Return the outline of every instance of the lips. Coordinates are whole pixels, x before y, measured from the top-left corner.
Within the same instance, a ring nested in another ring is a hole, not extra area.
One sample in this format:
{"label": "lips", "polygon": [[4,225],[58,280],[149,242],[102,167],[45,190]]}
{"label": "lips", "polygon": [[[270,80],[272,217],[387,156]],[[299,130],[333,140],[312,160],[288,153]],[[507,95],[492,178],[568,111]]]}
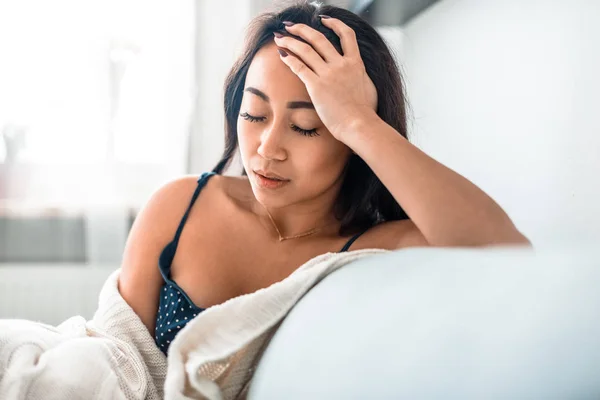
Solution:
{"label": "lips", "polygon": [[269,179],[280,181],[288,181],[288,179],[284,178],[279,175],[275,174],[276,173],[260,170],[254,170],[255,173]]}
{"label": "lips", "polygon": [[[255,181],[258,186],[266,190],[276,190],[281,188],[285,186],[289,183],[289,180],[280,179],[278,175],[272,173],[268,173],[263,171],[260,173],[257,171],[253,171],[255,177]],[[262,175],[262,173],[266,173],[267,176]],[[276,176],[278,178],[273,178]],[[266,177],[271,176],[273,177]]]}

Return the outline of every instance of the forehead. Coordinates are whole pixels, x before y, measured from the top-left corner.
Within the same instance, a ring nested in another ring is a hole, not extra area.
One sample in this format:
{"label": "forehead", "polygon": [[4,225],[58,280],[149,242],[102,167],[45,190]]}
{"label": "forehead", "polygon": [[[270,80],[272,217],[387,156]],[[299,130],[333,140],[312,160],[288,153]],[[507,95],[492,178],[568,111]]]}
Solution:
{"label": "forehead", "polygon": [[258,89],[266,93],[270,98],[275,99],[280,97],[286,100],[310,100],[308,93],[304,84],[280,58],[277,47],[274,43],[270,43],[259,50],[252,60],[247,73],[245,84],[246,88],[250,86]]}

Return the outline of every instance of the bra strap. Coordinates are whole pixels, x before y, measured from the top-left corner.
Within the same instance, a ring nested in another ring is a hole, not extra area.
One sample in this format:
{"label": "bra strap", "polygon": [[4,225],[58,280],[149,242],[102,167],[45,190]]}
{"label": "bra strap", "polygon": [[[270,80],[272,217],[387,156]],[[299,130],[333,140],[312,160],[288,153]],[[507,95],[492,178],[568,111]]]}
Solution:
{"label": "bra strap", "polygon": [[183,217],[182,218],[178,227],[173,241],[176,246],[186,221],[188,217],[192,207],[196,200],[201,190],[205,185],[209,178],[216,174],[213,172],[207,172],[202,174],[198,180],[198,184],[193,194],[192,198],[188,207]]}
{"label": "bra strap", "polygon": [[346,252],[354,242],[355,241],[363,234],[369,229],[363,230],[365,231],[360,232],[352,237],[344,246],[340,251],[341,252]]}

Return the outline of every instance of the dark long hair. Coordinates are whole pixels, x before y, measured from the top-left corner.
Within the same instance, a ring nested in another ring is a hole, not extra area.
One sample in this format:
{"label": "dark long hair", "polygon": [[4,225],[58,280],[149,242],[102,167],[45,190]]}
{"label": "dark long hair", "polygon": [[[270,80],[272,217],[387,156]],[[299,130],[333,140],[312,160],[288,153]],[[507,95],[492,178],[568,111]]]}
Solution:
{"label": "dark long hair", "polygon": [[[246,76],[251,62],[257,52],[264,46],[273,41],[273,32],[286,33],[282,21],[288,21],[305,24],[324,34],[341,55],[342,50],[339,38],[335,33],[321,23],[319,13],[339,19],[355,31],[360,53],[368,75],[375,85],[378,95],[378,116],[407,139],[406,106],[403,84],[396,61],[384,41],[374,28],[359,16],[347,10],[333,6],[323,6],[300,2],[280,11],[265,13],[255,18],[249,27],[243,52],[230,71],[224,87],[225,131],[225,151],[213,171],[220,174],[229,166],[238,147],[237,128],[237,120],[241,105]],[[346,235],[365,230],[380,222],[393,220],[408,219],[407,215],[367,164],[359,157],[353,153],[346,166],[345,173],[335,207],[335,215],[341,222],[340,235]]]}

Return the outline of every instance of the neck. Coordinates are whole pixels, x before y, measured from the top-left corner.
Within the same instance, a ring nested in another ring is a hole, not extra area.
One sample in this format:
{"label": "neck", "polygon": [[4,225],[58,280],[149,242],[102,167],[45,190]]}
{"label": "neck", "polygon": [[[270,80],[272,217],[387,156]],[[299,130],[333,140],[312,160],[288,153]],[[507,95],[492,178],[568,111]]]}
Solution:
{"label": "neck", "polygon": [[281,237],[289,238],[306,233],[314,229],[319,229],[312,236],[339,230],[339,223],[336,219],[333,212],[333,202],[315,201],[310,204],[295,204],[279,208],[268,207],[257,203],[255,211],[265,226],[269,226],[276,236],[278,232]]}

